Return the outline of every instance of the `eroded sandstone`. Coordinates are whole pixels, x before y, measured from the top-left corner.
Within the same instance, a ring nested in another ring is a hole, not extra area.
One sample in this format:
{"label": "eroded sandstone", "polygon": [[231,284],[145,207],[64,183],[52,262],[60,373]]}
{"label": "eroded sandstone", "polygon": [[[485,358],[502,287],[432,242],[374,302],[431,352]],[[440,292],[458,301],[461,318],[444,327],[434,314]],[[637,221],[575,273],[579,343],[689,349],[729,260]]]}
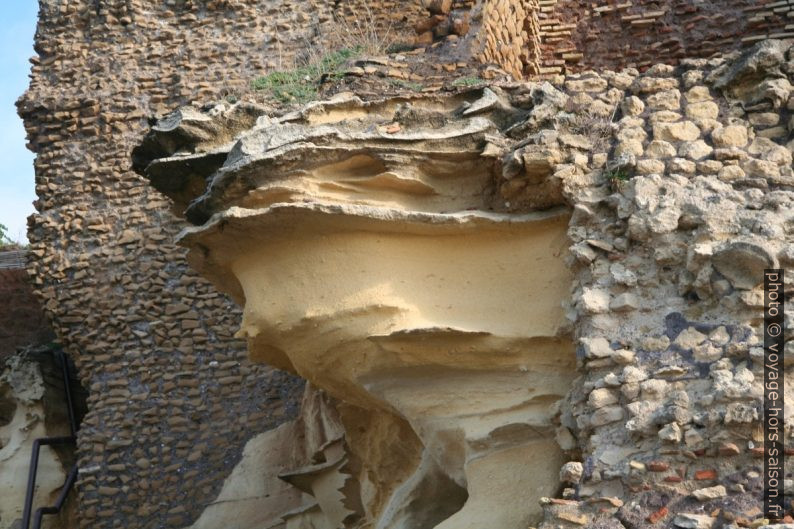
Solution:
{"label": "eroded sandstone", "polygon": [[[52,355],[49,349],[30,346],[23,350],[0,357],[0,488],[3,492],[0,496],[0,527],[6,528],[18,527],[22,518],[32,451],[36,438],[70,436],[70,429],[64,396],[60,369],[53,364]],[[53,505],[60,492],[74,458],[74,447],[70,445],[58,446],[42,446],[40,450],[33,509]],[[61,521],[69,520],[75,515],[70,505],[61,513]],[[42,527],[61,527],[59,521],[51,517],[44,520]],[[75,394],[74,398],[79,409],[83,406],[84,396]]]}
{"label": "eroded sandstone", "polygon": [[[346,94],[284,115],[262,113],[250,131],[240,133],[220,150],[228,153],[202,189],[166,167],[183,159],[202,161],[219,155],[197,143],[184,153],[155,149],[137,161],[140,172],[176,177],[153,182],[185,203],[185,215],[197,225],[180,235],[195,267],[246,306],[240,332],[254,358],[297,372],[340,401],[327,415],[337,417],[337,448],[286,474],[282,477],[317,500],[297,509],[318,525],[397,527],[522,527],[539,520],[539,509],[526,504],[540,498],[544,527],[620,527],[706,525],[759,512],[759,475],[753,468],[760,415],[762,352],[757,331],[762,269],[791,264],[792,144],[775,128],[790,121],[791,91],[783,80],[791,54],[789,43],[771,42],[726,58],[612,73],[575,75],[556,83],[517,83],[449,95],[362,101]],[[412,448],[397,455],[393,442],[373,455],[370,444],[385,431],[400,431]],[[213,108],[218,123],[242,109],[220,105]],[[168,132],[153,130],[147,144],[169,145]],[[398,460],[411,469],[397,477],[384,462]],[[577,343],[579,377],[574,379],[573,343]],[[549,498],[563,484],[563,498]],[[775,90],[752,91],[758,84]]]}
{"label": "eroded sandstone", "polygon": [[[191,199],[185,215],[202,225],[182,233],[193,264],[245,307],[239,335],[248,339],[251,358],[293,371],[339,400],[344,444],[321,458],[325,463],[283,474],[283,478],[314,497],[330,527],[359,522],[379,527],[475,528],[490,522],[501,527],[521,527],[540,520],[539,498],[554,494],[563,454],[554,437],[554,404],[565,395],[576,373],[573,347],[565,322],[562,300],[568,296],[571,278],[564,262],[570,211],[563,203],[559,183],[549,196],[550,208],[540,211],[507,211],[498,188],[503,168],[516,154],[499,156],[504,131],[528,114],[540,115],[514,107],[508,95],[495,88],[448,97],[366,102],[346,96],[280,117],[261,116],[254,127],[226,146],[227,157],[211,176],[207,191]],[[168,152],[180,127],[157,127],[137,155],[156,186],[182,199],[203,176],[188,177],[167,169],[188,158],[201,165],[218,151],[194,141],[188,153]],[[344,421],[364,414],[367,426],[393,422],[401,433],[395,437],[376,437],[381,454],[364,455]],[[538,187],[553,179],[556,154],[544,170],[535,165],[510,177]],[[415,449],[401,456],[406,472],[398,478],[383,461],[398,453],[408,438]],[[529,501],[516,503],[508,491],[520,486]],[[167,118],[191,126],[188,110]],[[242,109],[217,110],[219,124]],[[162,154],[149,163],[142,154]]]}

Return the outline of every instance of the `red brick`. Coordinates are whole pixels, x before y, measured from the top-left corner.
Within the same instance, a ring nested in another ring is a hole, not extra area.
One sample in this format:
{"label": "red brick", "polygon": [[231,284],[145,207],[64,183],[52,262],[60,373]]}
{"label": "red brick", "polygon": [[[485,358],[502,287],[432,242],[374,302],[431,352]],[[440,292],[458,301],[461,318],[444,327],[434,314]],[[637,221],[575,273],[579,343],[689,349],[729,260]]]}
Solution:
{"label": "red brick", "polygon": [[694,475],[694,479],[700,481],[709,480],[713,480],[717,478],[718,474],[716,470],[712,469],[705,469],[703,470],[696,471]]}
{"label": "red brick", "polygon": [[663,507],[656,511],[647,517],[647,521],[652,524],[654,524],[665,517],[666,517],[669,511],[668,511],[667,507]]}

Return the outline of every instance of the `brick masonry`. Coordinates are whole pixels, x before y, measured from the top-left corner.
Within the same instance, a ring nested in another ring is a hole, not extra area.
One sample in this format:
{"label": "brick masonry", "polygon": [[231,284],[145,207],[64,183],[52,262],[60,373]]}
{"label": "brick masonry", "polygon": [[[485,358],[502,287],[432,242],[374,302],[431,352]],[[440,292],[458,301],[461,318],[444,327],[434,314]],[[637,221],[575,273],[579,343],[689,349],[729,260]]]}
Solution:
{"label": "brick masonry", "polygon": [[632,67],[643,69],[660,62],[674,65],[683,57],[709,57],[719,52],[743,48],[766,38],[794,38],[794,4],[786,1],[760,0],[723,0],[701,1],[666,0],[539,0],[540,11],[538,16],[541,57],[540,74],[549,75],[593,69]]}

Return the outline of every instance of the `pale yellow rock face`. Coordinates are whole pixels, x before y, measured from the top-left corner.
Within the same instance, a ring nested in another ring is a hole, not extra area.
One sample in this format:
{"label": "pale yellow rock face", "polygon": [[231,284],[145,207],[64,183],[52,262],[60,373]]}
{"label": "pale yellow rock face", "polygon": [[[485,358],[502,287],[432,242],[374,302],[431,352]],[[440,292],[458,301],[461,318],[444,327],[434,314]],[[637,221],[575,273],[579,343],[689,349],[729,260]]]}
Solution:
{"label": "pale yellow rock face", "polygon": [[[553,493],[562,455],[552,436],[550,405],[564,396],[572,381],[575,369],[572,343],[558,336],[563,317],[561,304],[571,282],[562,259],[566,247],[567,211],[533,214],[503,223],[475,214],[437,225],[396,219],[381,219],[284,205],[275,206],[252,217],[228,218],[224,233],[255,233],[252,241],[235,240],[229,248],[211,236],[197,238],[200,244],[210,244],[240,286],[245,305],[241,334],[248,338],[252,359],[291,369],[344,402],[404,418],[419,438],[424,450],[457,486],[468,491],[469,498],[461,512],[441,523],[438,528],[472,528],[497,512],[505,517],[501,527],[523,527],[540,516],[539,498]],[[325,483],[317,496],[327,497],[340,483]],[[504,489],[521,483],[521,501]],[[324,506],[323,512],[332,512],[333,501]],[[374,492],[390,482],[381,479]]]}
{"label": "pale yellow rock face", "polygon": [[[301,374],[341,380],[353,380],[385,368],[425,366],[488,368],[503,364],[519,367],[521,358],[497,351],[483,355],[495,338],[512,341],[533,337],[555,337],[563,315],[560,303],[570,284],[567,270],[560,261],[566,245],[567,214],[541,215],[506,227],[472,216],[462,225],[432,226],[360,218],[351,222],[350,218],[287,207],[290,229],[277,222],[267,239],[245,244],[245,250],[232,258],[232,249],[219,249],[242,289],[246,308],[240,332],[251,341],[250,355],[257,360],[279,363],[281,359],[271,348],[282,350],[295,370]],[[464,341],[474,352],[453,354],[431,350],[418,355],[410,353],[416,335],[423,336],[422,340],[434,339],[440,344],[453,340]],[[356,355],[337,349],[336,344],[361,339],[368,355]]]}
{"label": "pale yellow rock face", "polygon": [[[44,383],[38,364],[15,356],[0,371],[0,445],[0,527],[5,529],[14,526],[14,521],[22,519],[32,449],[35,439],[64,433],[49,431],[45,423],[44,394]],[[66,477],[66,473],[54,450],[45,445],[40,451],[36,487],[37,493],[34,498],[33,513],[38,508],[53,504]],[[51,527],[52,519],[45,518],[44,528]]]}
{"label": "pale yellow rock face", "polygon": [[[191,249],[190,263],[245,307],[239,335],[248,340],[251,358],[297,373],[339,401],[338,411],[314,413],[338,432],[294,460],[300,467],[281,476],[314,499],[282,518],[285,527],[340,527],[469,529],[491,527],[523,529],[541,519],[540,497],[555,494],[563,455],[554,438],[554,404],[567,394],[575,374],[574,346],[565,331],[563,301],[570,295],[571,279],[565,261],[570,210],[562,206],[541,211],[507,214],[489,208],[492,161],[480,154],[495,126],[487,117],[418,119],[409,132],[385,131],[376,122],[399,112],[387,105],[364,114],[331,108],[322,119],[316,110],[297,124],[261,126],[239,139],[209,190],[191,209],[212,216],[203,225],[186,231],[181,242]],[[463,109],[474,115],[501,108],[497,94],[487,94]]]}
{"label": "pale yellow rock face", "polygon": [[278,479],[277,475],[284,470],[290,459],[289,455],[291,443],[295,436],[295,424],[287,423],[276,429],[260,434],[249,441],[244,450],[242,458],[225,482],[219,495],[213,503],[209,505],[190,529],[214,529],[226,526],[232,521],[240,527],[250,527],[263,526],[285,512],[285,507],[291,505],[298,506],[303,503],[302,493],[297,489]]}

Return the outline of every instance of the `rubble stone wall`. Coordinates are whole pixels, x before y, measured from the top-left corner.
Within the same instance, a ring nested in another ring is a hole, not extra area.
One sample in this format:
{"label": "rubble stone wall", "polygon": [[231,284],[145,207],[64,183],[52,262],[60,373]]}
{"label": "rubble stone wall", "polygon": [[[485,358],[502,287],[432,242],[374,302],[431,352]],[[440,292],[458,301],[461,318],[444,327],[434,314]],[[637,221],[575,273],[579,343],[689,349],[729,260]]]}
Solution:
{"label": "rubble stone wall", "polygon": [[672,0],[640,0],[636,1],[602,0],[595,2],[580,0],[540,0],[539,33],[542,56],[540,73],[546,75],[602,68],[636,67],[642,69],[659,62],[673,64],[685,57],[708,57],[716,53],[748,46],[766,38],[789,38],[794,36],[794,25],[791,18],[794,7],[789,3],[770,0],[718,0],[703,2]]}
{"label": "rubble stone wall", "polygon": [[[772,268],[792,269],[793,236],[791,231],[794,176],[792,169],[792,48],[783,41],[766,41],[741,56],[737,53],[710,60],[685,59],[678,68],[658,64],[639,76],[637,70],[570,75],[564,86],[575,101],[586,106],[621,92],[612,151],[592,155],[584,180],[568,176],[575,211],[569,230],[573,268],[577,277],[572,297],[571,316],[579,343],[578,355],[584,376],[574,388],[561,416],[561,425],[575,433],[583,454],[577,473],[564,468],[561,477],[572,484],[567,499],[549,501],[545,527],[596,526],[610,518],[621,522],[613,527],[737,527],[761,522],[763,432],[763,269]],[[791,312],[787,313],[787,372],[794,338]],[[791,412],[786,412],[786,445],[791,439]],[[784,288],[788,299],[794,292],[794,282],[789,277]]]}
{"label": "rubble stone wall", "polygon": [[[265,367],[248,363],[243,343],[232,338],[239,320],[239,310],[186,267],[183,251],[171,243],[181,226],[169,213],[169,202],[129,170],[131,149],[147,127],[147,117],[186,102],[212,100],[245,91],[252,79],[284,64],[319,37],[332,21],[333,11],[348,8],[347,2],[249,0],[185,1],[102,0],[41,0],[30,88],[18,103],[36,159],[37,213],[29,220],[30,270],[36,293],[53,322],[56,333],[76,361],[84,387],[90,388],[89,410],[79,436],[80,476],[77,483],[81,527],[177,528],[191,522],[215,496],[249,438],[295,415],[301,381]],[[385,1],[369,7],[374,19],[403,21],[412,12],[401,2]]]}
{"label": "rubble stone wall", "polygon": [[677,64],[682,58],[706,58],[735,49],[744,49],[764,39],[790,38],[794,36],[794,6],[784,1],[720,0],[693,2],[677,0],[642,0],[631,2],[616,0],[482,0],[478,2],[429,1],[431,17],[415,27],[423,45],[449,36],[455,41],[457,37],[470,38],[476,43],[472,55],[481,61],[497,64],[516,79],[537,76],[548,77],[594,69],[617,69],[631,67],[643,70],[656,63]]}

